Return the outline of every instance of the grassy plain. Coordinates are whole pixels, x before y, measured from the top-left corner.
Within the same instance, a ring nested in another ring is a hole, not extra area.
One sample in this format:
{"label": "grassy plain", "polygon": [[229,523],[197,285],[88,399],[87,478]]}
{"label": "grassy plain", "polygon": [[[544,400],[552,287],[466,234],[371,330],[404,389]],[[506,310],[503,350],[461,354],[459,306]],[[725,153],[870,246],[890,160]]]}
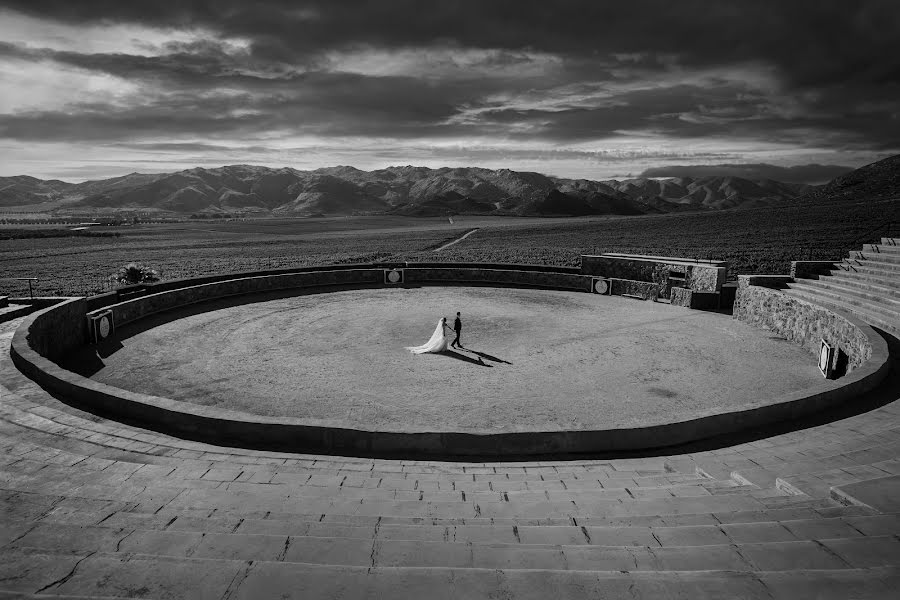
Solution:
{"label": "grassy plain", "polygon": [[[810,205],[638,217],[539,218],[455,217],[453,226],[444,218],[417,218],[386,216],[301,219],[260,219],[240,221],[198,221],[101,228],[119,237],[60,237],[0,240],[0,294],[23,295],[28,285],[11,277],[36,277],[35,294],[83,295],[110,289],[109,276],[127,262],[141,262],[157,269],[165,279],[229,272],[326,264],[392,260],[409,261],[479,261],[577,266],[584,253],[621,252],[728,260],[733,273],[787,273],[790,261],[801,258],[836,259],[863,242],[859,238],[881,223],[892,220],[900,222],[900,199],[825,206]],[[437,252],[433,249],[475,227],[480,230],[459,243]]]}

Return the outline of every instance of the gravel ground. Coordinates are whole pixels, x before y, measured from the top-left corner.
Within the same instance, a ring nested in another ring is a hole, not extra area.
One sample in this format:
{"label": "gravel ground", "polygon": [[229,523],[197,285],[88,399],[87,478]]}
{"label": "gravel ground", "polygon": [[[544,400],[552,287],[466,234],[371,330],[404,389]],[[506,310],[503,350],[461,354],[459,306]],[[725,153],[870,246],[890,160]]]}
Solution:
{"label": "gravel ground", "polygon": [[[255,297],[253,302],[222,301],[163,315],[118,332],[121,345],[99,363],[87,348],[64,361],[70,368],[91,374],[95,380],[138,392],[263,415],[325,419],[348,426],[445,430],[539,428],[607,428],[686,419],[711,410],[734,409],[823,383],[813,356],[798,347],[722,315],[625,298],[556,291],[476,287],[425,287],[352,290],[303,295]],[[425,343],[441,315],[451,322],[457,310],[462,311],[464,351],[414,356],[403,347]]]}

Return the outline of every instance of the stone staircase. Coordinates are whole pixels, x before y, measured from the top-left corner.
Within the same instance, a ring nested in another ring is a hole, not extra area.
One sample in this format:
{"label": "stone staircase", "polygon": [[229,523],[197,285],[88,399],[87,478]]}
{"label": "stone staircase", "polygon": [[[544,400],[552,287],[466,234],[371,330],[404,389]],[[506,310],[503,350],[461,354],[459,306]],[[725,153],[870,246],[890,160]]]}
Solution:
{"label": "stone staircase", "polygon": [[838,268],[815,279],[799,279],[789,285],[785,293],[825,306],[845,311],[857,316],[871,325],[894,334],[900,334],[900,238],[882,238],[880,243],[865,245],[862,250],[852,251],[849,256],[836,265]]}
{"label": "stone staircase", "polygon": [[0,324],[0,598],[367,598],[371,597],[510,598],[658,597],[663,598],[890,598],[900,583],[900,500],[855,491],[854,485],[876,482],[889,486],[900,477],[900,407],[896,341],[892,341],[893,369],[884,385],[859,402],[881,405],[872,411],[796,431],[714,449],[647,458],[478,463],[384,460],[252,451],[191,442],[96,417],[59,401],[16,371],[8,356],[9,339],[18,320]]}

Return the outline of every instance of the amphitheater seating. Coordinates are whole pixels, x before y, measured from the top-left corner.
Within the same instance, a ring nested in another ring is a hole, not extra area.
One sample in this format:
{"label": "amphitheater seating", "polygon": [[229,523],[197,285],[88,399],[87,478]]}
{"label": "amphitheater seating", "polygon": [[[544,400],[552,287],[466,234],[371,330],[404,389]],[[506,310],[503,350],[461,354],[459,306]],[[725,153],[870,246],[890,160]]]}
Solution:
{"label": "amphitheater seating", "polygon": [[823,305],[855,314],[871,325],[900,335],[900,238],[882,238],[881,243],[866,244],[862,250],[855,250],[827,275],[820,276],[816,279],[800,279],[789,285],[789,294]]}
{"label": "amphitheater seating", "polygon": [[[881,405],[873,410],[802,430],[661,457],[537,462],[455,463],[313,456],[235,449],[182,440],[93,416],[54,398],[16,371],[7,354],[16,319],[0,324],[0,597],[331,598],[406,597],[453,598],[658,598],[893,598],[900,580],[900,497],[870,492],[894,487],[900,478],[900,396],[896,340],[891,341],[894,364],[888,382],[859,402]],[[838,301],[884,318],[874,324],[890,324],[890,315],[870,308],[862,284],[897,291],[897,279],[882,275],[891,268],[862,266],[870,258],[856,258],[856,269],[820,281],[847,281]]]}

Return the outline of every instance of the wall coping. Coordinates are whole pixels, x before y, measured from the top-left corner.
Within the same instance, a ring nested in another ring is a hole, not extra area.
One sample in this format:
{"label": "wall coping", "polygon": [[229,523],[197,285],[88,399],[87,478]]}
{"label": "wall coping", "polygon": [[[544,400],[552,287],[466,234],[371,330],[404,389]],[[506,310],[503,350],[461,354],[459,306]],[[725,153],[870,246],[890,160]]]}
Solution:
{"label": "wall coping", "polygon": [[[322,452],[339,454],[414,457],[454,456],[458,457],[489,456],[508,459],[521,456],[629,451],[665,448],[716,436],[757,428],[812,414],[837,405],[877,386],[888,372],[888,344],[866,324],[856,321],[873,345],[870,359],[841,379],[841,386],[825,380],[811,388],[787,394],[772,401],[762,401],[731,411],[712,410],[687,420],[671,422],[650,422],[641,426],[601,430],[533,429],[523,426],[510,427],[499,432],[495,429],[455,431],[436,428],[424,430],[399,427],[372,429],[347,427],[336,421],[282,417],[268,417],[235,411],[220,410],[171,399],[132,392],[97,382],[66,370],[34,350],[28,340],[30,328],[36,321],[78,299],[74,299],[29,315],[14,333],[10,350],[13,361],[19,370],[42,386],[76,401],[90,409],[125,419],[168,434],[211,443],[294,452]],[[149,296],[142,296],[126,302],[139,302]]]}
{"label": "wall coping", "polygon": [[598,258],[606,258],[632,260],[651,262],[657,262],[690,266],[696,266],[712,268],[726,267],[728,261],[718,260],[692,259],[681,257],[671,257],[650,255],[646,255],[615,253],[604,253],[597,255],[581,255],[585,257]]}

